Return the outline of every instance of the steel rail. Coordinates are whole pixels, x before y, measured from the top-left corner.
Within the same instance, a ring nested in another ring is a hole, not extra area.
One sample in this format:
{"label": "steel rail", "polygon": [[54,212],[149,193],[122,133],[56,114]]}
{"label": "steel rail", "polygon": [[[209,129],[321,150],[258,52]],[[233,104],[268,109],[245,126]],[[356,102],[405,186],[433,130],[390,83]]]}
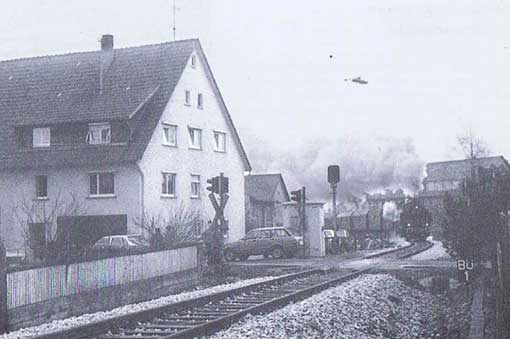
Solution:
{"label": "steel rail", "polygon": [[[294,301],[300,300],[331,287],[355,278],[376,268],[381,263],[376,263],[364,269],[322,280],[322,277],[328,277],[324,269],[315,269],[289,274],[270,280],[179,302],[95,322],[38,336],[33,339],[64,339],[105,338],[125,339],[134,338],[156,338],[163,339],[186,338],[209,335],[238,321],[247,314],[266,313]],[[387,252],[379,256],[386,256],[396,255],[396,259],[406,258],[429,249],[433,244],[418,243]],[[109,332],[113,329],[122,329],[128,328],[116,334]],[[138,324],[139,329],[133,324]]]}

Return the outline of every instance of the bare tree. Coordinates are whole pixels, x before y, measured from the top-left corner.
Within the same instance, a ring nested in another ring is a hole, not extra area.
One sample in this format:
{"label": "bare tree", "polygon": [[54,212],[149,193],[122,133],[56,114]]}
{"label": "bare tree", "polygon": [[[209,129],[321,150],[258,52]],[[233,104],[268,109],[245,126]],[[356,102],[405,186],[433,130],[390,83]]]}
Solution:
{"label": "bare tree", "polygon": [[[63,234],[59,234],[64,230],[59,230],[57,226],[57,218],[64,216],[73,216],[78,215],[81,209],[81,205],[75,195],[70,192],[70,199],[66,200],[63,199],[60,191],[55,198],[50,201],[40,201],[28,199],[24,196],[21,199],[20,204],[13,207],[13,214],[21,231],[25,246],[25,248],[29,248],[36,252],[41,259],[48,259],[53,256],[49,253],[57,250],[56,245],[57,241]],[[43,228],[44,236],[44,243],[38,244],[33,243],[31,238],[30,227],[38,223]]]}
{"label": "bare tree", "polygon": [[457,142],[458,146],[466,158],[472,160],[485,157],[491,154],[484,140],[480,137],[473,133],[472,129],[470,128],[462,134],[457,136]]}
{"label": "bare tree", "polygon": [[204,224],[204,220],[201,212],[197,209],[191,209],[187,207],[182,203],[178,206],[168,210],[168,217],[165,217],[160,214],[154,214],[149,211],[145,211],[143,219],[137,219],[133,222],[152,238],[156,232],[156,229],[160,229],[164,238],[166,246],[170,247],[185,242],[197,240],[198,237],[202,231]]}

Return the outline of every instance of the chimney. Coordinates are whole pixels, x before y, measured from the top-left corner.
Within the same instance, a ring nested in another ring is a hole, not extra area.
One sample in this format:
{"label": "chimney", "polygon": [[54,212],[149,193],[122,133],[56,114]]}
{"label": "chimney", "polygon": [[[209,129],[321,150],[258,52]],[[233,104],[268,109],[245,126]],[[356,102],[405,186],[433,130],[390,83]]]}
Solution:
{"label": "chimney", "polygon": [[109,34],[104,34],[101,39],[101,50],[105,51],[112,50],[113,50],[114,40],[114,39],[113,35]]}
{"label": "chimney", "polygon": [[114,57],[113,40],[113,35],[109,34],[102,35],[101,41],[100,66],[100,81],[99,86],[100,94],[104,89],[105,76],[109,67],[112,62]]}

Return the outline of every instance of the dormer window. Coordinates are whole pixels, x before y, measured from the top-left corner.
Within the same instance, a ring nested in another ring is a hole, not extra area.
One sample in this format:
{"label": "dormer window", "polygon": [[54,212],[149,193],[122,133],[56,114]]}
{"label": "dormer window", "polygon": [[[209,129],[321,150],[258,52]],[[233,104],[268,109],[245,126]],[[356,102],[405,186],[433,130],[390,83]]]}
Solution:
{"label": "dormer window", "polygon": [[33,131],[33,147],[50,147],[51,131],[49,127],[44,127],[46,128],[34,128]]}
{"label": "dormer window", "polygon": [[111,141],[111,128],[109,123],[89,123],[89,130],[85,141],[89,144],[109,144]]}

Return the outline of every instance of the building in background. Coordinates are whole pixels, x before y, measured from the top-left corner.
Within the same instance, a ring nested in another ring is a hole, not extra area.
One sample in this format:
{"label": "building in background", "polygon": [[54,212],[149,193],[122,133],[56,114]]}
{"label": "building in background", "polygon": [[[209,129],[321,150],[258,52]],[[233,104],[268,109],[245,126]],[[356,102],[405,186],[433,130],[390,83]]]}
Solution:
{"label": "building in background", "polygon": [[288,192],[285,183],[281,174],[250,174],[245,177],[245,183],[246,207],[245,211],[246,215],[246,231],[254,228],[263,227],[283,226],[282,203],[290,201]]}
{"label": "building in background", "polygon": [[418,198],[423,201],[423,206],[429,210],[432,215],[432,223],[431,232],[433,236],[440,237],[446,223],[445,198],[447,194],[454,195],[458,194],[462,181],[476,175],[479,168],[490,168],[497,169],[504,172],[510,172],[510,166],[507,161],[503,156],[490,157],[439,162],[434,162],[426,164],[426,176],[423,181],[423,190],[418,193]]}
{"label": "building in background", "polygon": [[[213,218],[214,212],[205,190],[206,180],[223,172],[230,180],[230,197],[224,213],[230,224],[229,239],[238,239],[244,235],[244,172],[252,169],[198,40],[186,40],[138,47],[114,49],[112,35],[104,35],[98,51],[47,56],[0,62],[0,232],[8,248],[23,247],[25,242],[42,243],[63,223],[81,224],[81,241],[91,242],[108,233],[141,233],[139,222],[146,217],[160,216],[164,218],[181,209],[198,211],[207,220]],[[27,235],[20,226],[20,221],[28,222]]]}

